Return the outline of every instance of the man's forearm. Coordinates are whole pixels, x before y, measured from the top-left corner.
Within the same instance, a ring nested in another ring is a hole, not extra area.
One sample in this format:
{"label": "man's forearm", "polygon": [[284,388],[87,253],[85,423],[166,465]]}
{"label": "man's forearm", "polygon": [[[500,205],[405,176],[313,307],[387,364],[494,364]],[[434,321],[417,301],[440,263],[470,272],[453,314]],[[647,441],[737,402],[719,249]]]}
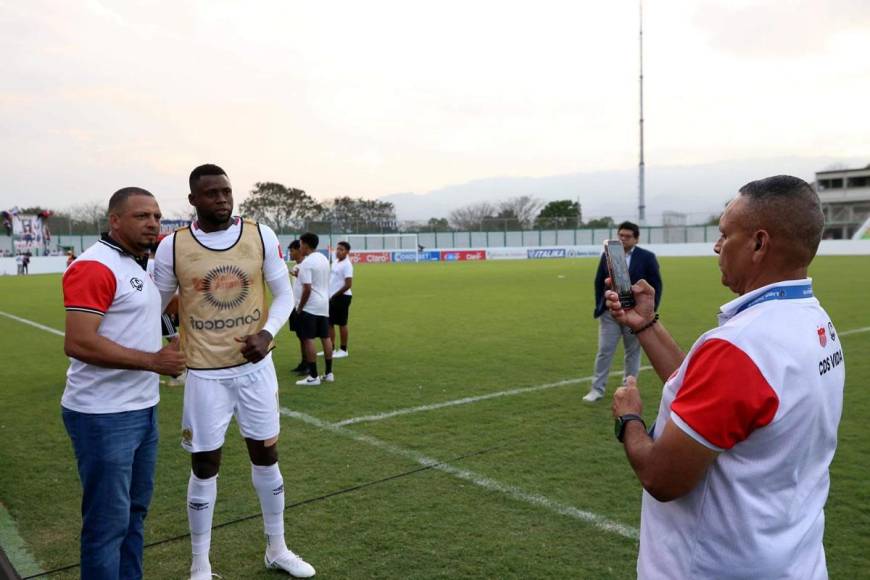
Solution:
{"label": "man's forearm", "polygon": [[348,290],[351,288],[346,284],[343,286],[330,297],[330,301],[342,295]]}
{"label": "man's forearm", "polygon": [[667,381],[683,362],[685,355],[661,322],[657,323],[637,334],[640,343],[656,372],[662,381]]}
{"label": "man's forearm", "polygon": [[96,333],[94,336],[65,341],[65,353],[70,356],[89,364],[107,368],[113,368],[152,371],[156,353],[150,353],[125,347]]}
{"label": "man's forearm", "polygon": [[639,480],[643,485],[648,479],[647,474],[650,463],[654,442],[646,431],[642,422],[638,421],[632,421],[625,425],[625,429],[623,437],[623,443],[626,455],[631,466]]}
{"label": "man's forearm", "polygon": [[296,308],[297,312],[302,312],[310,296],[311,292],[310,284],[303,287],[302,295]]}
{"label": "man's forearm", "polygon": [[267,282],[273,298],[269,308],[267,320],[263,328],[273,337],[275,336],[286,321],[294,307],[292,291],[289,278],[282,276]]}
{"label": "man's forearm", "polygon": [[672,464],[673,457],[662,457],[661,450],[656,449],[656,442],[649,435],[640,421],[632,421],[626,425],[623,440],[625,452],[629,462],[638,480],[646,491],[658,501],[666,502],[680,497],[689,491],[694,485],[697,474],[684,474]]}

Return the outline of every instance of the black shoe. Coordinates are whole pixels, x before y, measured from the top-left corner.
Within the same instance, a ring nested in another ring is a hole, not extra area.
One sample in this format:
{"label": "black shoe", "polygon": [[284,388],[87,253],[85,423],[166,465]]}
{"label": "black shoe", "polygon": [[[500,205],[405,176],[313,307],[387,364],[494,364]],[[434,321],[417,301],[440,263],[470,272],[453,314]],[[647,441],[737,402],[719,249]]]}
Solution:
{"label": "black shoe", "polygon": [[308,368],[306,364],[305,363],[301,363],[291,370],[291,372],[296,374],[298,375],[303,374],[307,374],[308,372]]}

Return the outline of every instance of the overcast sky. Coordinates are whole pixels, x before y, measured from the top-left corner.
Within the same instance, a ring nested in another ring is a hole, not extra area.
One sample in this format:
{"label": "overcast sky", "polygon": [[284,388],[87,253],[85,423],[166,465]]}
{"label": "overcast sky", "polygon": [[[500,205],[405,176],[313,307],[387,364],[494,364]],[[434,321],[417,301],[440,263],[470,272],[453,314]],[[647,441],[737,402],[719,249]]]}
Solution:
{"label": "overcast sky", "polygon": [[[534,176],[628,168],[637,164],[638,8],[637,1],[351,1],[345,2],[128,0],[124,1],[0,0],[0,206],[41,204],[59,209],[80,201],[103,201],[120,186],[139,185],[154,191],[168,215],[186,208],[187,175],[196,164],[215,161],[229,171],[239,202],[255,181],[276,181],[304,189],[319,199],[340,195],[373,197],[400,192],[424,192],[446,185],[492,176]],[[870,0],[646,0],[645,11],[647,164],[682,165],[733,159],[792,156],[870,157]]]}

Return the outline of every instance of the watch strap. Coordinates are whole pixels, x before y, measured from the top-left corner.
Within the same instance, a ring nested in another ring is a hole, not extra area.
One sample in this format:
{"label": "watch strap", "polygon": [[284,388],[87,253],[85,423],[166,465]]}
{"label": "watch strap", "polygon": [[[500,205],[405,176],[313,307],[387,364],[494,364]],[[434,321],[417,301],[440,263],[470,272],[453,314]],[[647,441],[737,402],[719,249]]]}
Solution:
{"label": "watch strap", "polygon": [[617,431],[616,435],[618,440],[623,443],[624,438],[624,434],[627,424],[632,421],[640,421],[642,425],[646,428],[645,422],[641,416],[636,414],[627,414],[617,417]]}

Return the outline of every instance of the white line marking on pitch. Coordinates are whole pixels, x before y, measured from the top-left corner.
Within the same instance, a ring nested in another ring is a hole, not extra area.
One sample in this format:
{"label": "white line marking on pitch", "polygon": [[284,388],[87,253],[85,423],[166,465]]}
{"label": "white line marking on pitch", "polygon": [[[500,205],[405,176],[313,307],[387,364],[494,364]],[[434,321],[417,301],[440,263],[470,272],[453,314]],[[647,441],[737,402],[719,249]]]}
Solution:
{"label": "white line marking on pitch", "polygon": [[[556,382],[529,387],[518,388],[476,396],[419,406],[401,409],[370,415],[355,417],[336,422],[334,426],[344,426],[358,423],[378,421],[398,416],[440,409],[442,408],[479,402],[484,400],[545,390],[567,385],[594,381],[594,375],[580,378],[568,379]],[[609,376],[621,375],[624,371],[613,371]],[[651,370],[651,366],[643,366],[640,370]]]}
{"label": "white line marking on pitch", "polygon": [[35,322],[30,320],[26,319],[1,311],[0,310],[0,315],[11,319],[34,327],[59,336],[64,336],[64,332],[58,330]]}
{"label": "white line marking on pitch", "polygon": [[570,517],[590,524],[599,529],[619,535],[632,540],[638,540],[639,532],[636,528],[623,524],[600,515],[552,500],[544,496],[527,492],[515,486],[505,484],[469,470],[459,468],[414,451],[395,446],[380,439],[329,423],[312,416],[281,407],[281,415],[298,420],[321,429],[377,448],[390,454],[409,459],[420,465],[441,471],[490,491],[497,492],[522,502],[547,509],[552,512]]}
{"label": "white line marking on pitch", "polygon": [[846,336],[870,331],[870,327],[862,327],[864,328],[860,328],[839,332],[840,337],[841,336]]}

